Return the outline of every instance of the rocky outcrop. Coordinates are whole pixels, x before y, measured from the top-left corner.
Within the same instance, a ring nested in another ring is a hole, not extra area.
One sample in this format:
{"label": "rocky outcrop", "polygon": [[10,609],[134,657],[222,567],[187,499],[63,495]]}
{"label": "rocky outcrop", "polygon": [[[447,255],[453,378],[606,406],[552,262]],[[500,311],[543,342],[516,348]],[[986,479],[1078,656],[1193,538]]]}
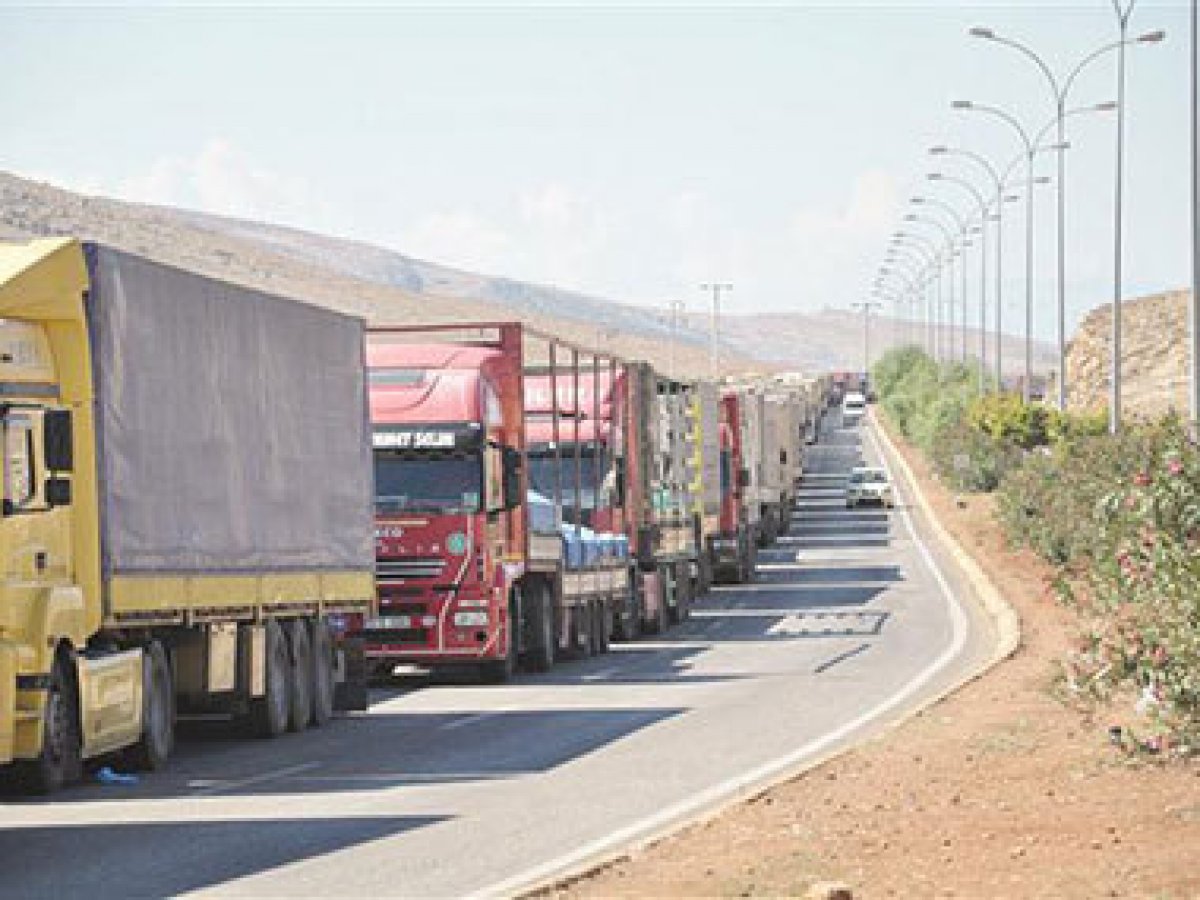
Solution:
{"label": "rocky outcrop", "polygon": [[[1122,305],[1122,404],[1125,415],[1132,417],[1157,417],[1171,410],[1187,411],[1189,342],[1188,307],[1190,292],[1173,291],[1125,301]],[[1068,401],[1071,409],[1097,409],[1107,407],[1110,388],[1111,360],[1111,322],[1112,308],[1110,304],[1094,309],[1083,321],[1067,349]]]}

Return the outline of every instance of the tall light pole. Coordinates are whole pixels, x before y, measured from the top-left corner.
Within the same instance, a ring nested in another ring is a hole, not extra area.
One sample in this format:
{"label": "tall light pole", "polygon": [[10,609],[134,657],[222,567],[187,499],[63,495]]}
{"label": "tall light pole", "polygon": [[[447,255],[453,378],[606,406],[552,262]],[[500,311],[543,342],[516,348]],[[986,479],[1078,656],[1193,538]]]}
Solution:
{"label": "tall light pole", "polygon": [[[1003,256],[1002,249],[1003,227],[1002,211],[1005,200],[1005,187],[1004,180],[994,166],[983,156],[970,150],[955,148],[940,145],[930,148],[930,154],[937,156],[955,156],[967,159],[979,166],[986,172],[995,190],[994,196],[996,229],[995,303],[995,382],[997,391],[1002,390],[1002,362],[1003,358],[1002,335],[1002,313],[1003,307],[1002,284],[1002,270]],[[985,310],[981,307],[981,359],[986,358],[986,329]]]}
{"label": "tall light pole", "polygon": [[1065,243],[1066,180],[1065,165],[1067,103],[1072,86],[1080,74],[1089,64],[1114,50],[1119,50],[1123,54],[1125,45],[1133,43],[1153,44],[1161,41],[1166,34],[1161,31],[1149,32],[1131,41],[1122,36],[1122,40],[1109,43],[1086,55],[1060,80],[1041,56],[1021,42],[998,34],[990,28],[976,27],[969,30],[970,35],[1012,48],[1031,60],[1046,78],[1051,91],[1055,113],[1057,153],[1056,227],[1057,235],[1057,339],[1059,360],[1058,403],[1060,409],[1065,409],[1067,404],[1065,315],[1066,306],[1065,269],[1066,248]]}
{"label": "tall light pole", "polygon": [[723,292],[733,291],[733,284],[714,282],[699,285],[701,290],[711,292],[712,296],[710,327],[710,357],[709,364],[711,380],[715,381],[719,380],[719,340],[720,318],[720,299]]}
{"label": "tall light pole", "polygon": [[924,235],[908,231],[899,231],[892,239],[893,246],[900,247],[918,255],[923,263],[925,274],[922,279],[921,299],[924,310],[924,345],[927,352],[931,357],[936,357],[936,347],[934,339],[934,309],[935,297],[940,300],[940,282],[941,250],[936,244]]}
{"label": "tall light pole", "polygon": [[856,310],[862,309],[864,316],[864,375],[869,381],[870,365],[870,316],[872,309],[881,309],[881,304],[871,301],[851,303],[852,308]]}
{"label": "tall light pole", "polygon": [[952,108],[982,112],[995,116],[1010,125],[1018,135],[1025,150],[1026,160],[1026,183],[1028,187],[1026,198],[1026,250],[1025,257],[1026,279],[1026,307],[1023,399],[1028,403],[1031,397],[1033,309],[1034,213],[1033,203],[1034,163],[1036,148],[1028,132],[1015,116],[997,107],[973,103],[967,99],[952,102]]}
{"label": "tall light pole", "polygon": [[[962,317],[965,322],[966,310],[966,261],[967,222],[964,217],[952,206],[936,198],[922,196],[912,197],[910,203],[937,208],[948,215],[961,235],[963,242],[961,271],[963,278],[963,291],[960,300],[963,313]],[[954,305],[953,290],[951,290],[948,318],[949,335],[948,344],[950,361],[954,360]],[[953,260],[954,252],[951,246],[950,277],[952,284],[954,279]],[[962,354],[965,360],[965,342]]]}
{"label": "tall light pole", "polygon": [[[978,388],[981,393],[986,389],[986,334],[987,254],[987,238],[988,204],[981,192],[967,180],[934,171],[927,176],[928,180],[938,183],[953,184],[965,190],[975,201],[978,207],[980,220],[980,274]],[[966,339],[966,311],[964,307],[964,335],[963,340],[965,353]]]}
{"label": "tall light pole", "polygon": [[679,298],[669,300],[671,338],[669,360],[669,378],[674,381],[676,374],[676,346],[679,327],[685,307],[683,300]]}
{"label": "tall light pole", "polygon": [[1194,436],[1200,427],[1200,17],[1197,0],[1192,0],[1190,24],[1191,115],[1192,261],[1192,286],[1189,318],[1191,334],[1190,377],[1189,394],[1191,427]]}
{"label": "tall light pole", "polygon": [[[911,300],[917,293],[921,275],[921,266],[900,255],[897,247],[892,246],[885,258],[885,265],[881,268],[879,280],[876,285],[877,292],[881,290],[889,277],[897,279],[901,282],[900,296],[893,299],[899,304],[903,298]],[[911,335],[907,335],[905,340],[911,340]]]}
{"label": "tall light pole", "polygon": [[[905,221],[935,226],[941,232],[945,239],[945,248],[943,255],[948,265],[950,274],[949,283],[949,302],[953,305],[953,266],[954,246],[953,233],[943,222],[930,216],[921,216],[911,212],[903,217]],[[941,346],[943,342],[941,312],[943,301],[941,290],[941,281],[940,274],[936,281],[937,288],[936,299],[934,342],[934,354],[936,358],[942,359]]]}

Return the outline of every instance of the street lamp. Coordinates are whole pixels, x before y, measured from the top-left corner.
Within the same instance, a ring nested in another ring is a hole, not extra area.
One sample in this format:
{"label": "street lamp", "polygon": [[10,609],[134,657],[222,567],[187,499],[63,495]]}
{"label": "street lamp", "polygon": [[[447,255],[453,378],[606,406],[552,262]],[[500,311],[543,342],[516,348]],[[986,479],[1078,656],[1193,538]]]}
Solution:
{"label": "street lamp", "polygon": [[[1124,51],[1126,46],[1134,44],[1156,44],[1164,39],[1166,33],[1160,30],[1148,32],[1132,40],[1126,37],[1126,25],[1134,3],[1130,2],[1128,10],[1123,13],[1115,3],[1121,31],[1121,39],[1107,44],[1086,55],[1060,80],[1041,56],[1025,44],[997,33],[990,28],[980,27],[971,28],[968,34],[1015,49],[1034,63],[1046,78],[1052,94],[1057,130],[1057,143],[1065,146],[1065,120],[1068,114],[1066,106],[1071,88],[1082,71],[1094,61],[1115,50],[1120,50],[1121,87],[1123,87]],[[1065,155],[1061,150],[1058,154],[1057,217],[1057,262],[1059,382],[1059,408],[1066,409],[1065,308],[1065,214],[1066,198]],[[1116,279],[1120,279],[1119,261]],[[1120,239],[1118,235],[1118,255],[1120,251]],[[1118,182],[1118,199],[1120,195],[1120,182]],[[1118,139],[1120,147],[1120,120]]]}
{"label": "street lamp", "polygon": [[865,378],[869,379],[870,367],[870,314],[872,309],[881,309],[881,304],[870,301],[851,303],[852,308],[856,310],[861,309],[864,314],[864,366],[863,370]]}
{"label": "street lamp", "polygon": [[[948,265],[950,275],[949,288],[948,292],[950,304],[953,305],[953,267],[954,245],[953,234],[949,228],[938,219],[931,216],[922,216],[914,213],[910,213],[904,216],[905,221],[921,224],[931,225],[937,228],[945,238],[945,249],[942,254]],[[941,346],[943,342],[941,316],[941,309],[943,302],[941,290],[941,277],[936,280],[936,306],[935,313],[934,347],[935,357],[942,358]]]}
{"label": "street lamp", "polygon": [[710,358],[709,362],[710,378],[715,382],[719,377],[719,337],[720,299],[722,292],[732,291],[733,284],[714,282],[701,284],[700,290],[711,292],[712,296],[712,302],[710,326]]}
{"label": "street lamp", "polygon": [[[961,269],[963,280],[963,291],[960,300],[962,311],[962,319],[965,323],[967,302],[966,298],[967,228],[967,223],[962,215],[952,206],[936,198],[919,196],[911,198],[910,202],[916,205],[923,205],[935,207],[948,214],[962,237],[963,247],[961,254],[962,260]],[[953,292],[951,291],[950,305],[948,318],[949,336],[949,355],[952,362],[954,358],[954,309]],[[953,262],[951,258],[950,269],[950,277],[952,284],[954,279]],[[962,356],[965,361],[966,346],[964,341],[962,349]]]}
{"label": "street lamp", "polygon": [[931,357],[936,357],[936,347],[934,339],[934,314],[935,296],[940,299],[940,285],[941,249],[925,235],[910,231],[899,231],[892,237],[892,247],[905,250],[916,255],[922,264],[923,272],[920,276],[920,297],[924,310],[924,346]]}
{"label": "street lamp", "polygon": [[[980,220],[979,232],[980,236],[980,286],[979,309],[979,337],[978,386],[981,393],[985,391],[986,373],[986,296],[987,274],[987,233],[988,205],[981,192],[967,180],[937,172],[927,174],[927,179],[933,182],[952,184],[966,190],[978,205]],[[963,326],[964,330],[963,342],[965,355],[966,337],[966,311],[964,306]]]}

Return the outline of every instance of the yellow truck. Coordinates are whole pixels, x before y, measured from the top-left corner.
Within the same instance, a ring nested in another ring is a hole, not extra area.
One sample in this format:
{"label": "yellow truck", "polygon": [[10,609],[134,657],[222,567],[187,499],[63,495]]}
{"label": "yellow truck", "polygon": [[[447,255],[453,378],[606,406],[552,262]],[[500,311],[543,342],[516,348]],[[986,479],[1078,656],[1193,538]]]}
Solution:
{"label": "yellow truck", "polygon": [[49,791],[81,776],[86,760],[122,753],[125,763],[154,769],[172,753],[176,716],[220,712],[244,719],[261,736],[325,723],[339,703],[361,707],[365,700],[358,649],[340,634],[342,621],[369,608],[374,593],[371,459],[363,361],[363,322],[339,313],[227,284],[109,248],[63,238],[0,244],[0,447],[3,453],[3,504],[0,513],[0,764],[32,790]]}

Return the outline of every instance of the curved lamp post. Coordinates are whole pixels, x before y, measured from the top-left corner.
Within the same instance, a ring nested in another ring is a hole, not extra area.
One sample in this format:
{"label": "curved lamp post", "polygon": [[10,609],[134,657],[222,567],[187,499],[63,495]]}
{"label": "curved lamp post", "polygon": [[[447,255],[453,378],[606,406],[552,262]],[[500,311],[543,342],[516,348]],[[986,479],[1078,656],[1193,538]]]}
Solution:
{"label": "curved lamp post", "polygon": [[[1057,144],[1066,145],[1065,121],[1068,116],[1067,103],[1071,89],[1078,77],[1091,63],[1114,51],[1120,51],[1117,107],[1123,99],[1124,71],[1124,51],[1127,46],[1138,44],[1156,44],[1164,39],[1166,33],[1160,30],[1145,33],[1133,39],[1127,38],[1128,19],[1134,5],[1132,1],[1124,11],[1115,3],[1121,35],[1120,39],[1104,45],[1081,58],[1062,78],[1058,77],[1042,57],[1024,43],[996,33],[993,29],[981,27],[970,28],[969,34],[1016,50],[1034,63],[1045,77],[1051,91],[1056,116],[1052,124],[1057,128]],[[1057,328],[1059,363],[1059,408],[1066,409],[1065,308],[1065,214],[1066,200],[1065,153],[1060,150],[1058,154],[1057,187]],[[1114,346],[1119,344],[1119,317],[1116,313],[1120,301],[1121,255],[1120,215],[1121,157],[1123,130],[1123,110],[1118,109],[1118,187],[1116,289],[1117,296],[1114,303]],[[1113,377],[1119,382],[1119,374]]]}

